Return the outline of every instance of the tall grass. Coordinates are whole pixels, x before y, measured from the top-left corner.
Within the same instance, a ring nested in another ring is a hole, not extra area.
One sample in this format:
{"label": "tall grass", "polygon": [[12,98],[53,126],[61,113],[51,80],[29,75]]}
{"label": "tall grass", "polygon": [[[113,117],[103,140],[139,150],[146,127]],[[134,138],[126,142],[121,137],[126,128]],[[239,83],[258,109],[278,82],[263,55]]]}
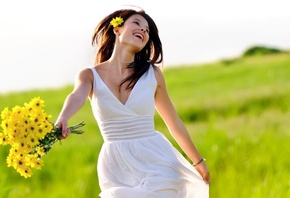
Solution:
{"label": "tall grass", "polygon": [[[290,160],[288,156],[290,152],[290,133],[289,128],[290,108],[290,57],[288,53],[279,55],[238,59],[230,64],[221,62],[193,67],[182,67],[165,69],[164,73],[166,80],[169,94],[180,116],[184,120],[193,140],[205,158],[211,173],[212,181],[210,192],[212,198],[252,197],[257,198],[278,198],[290,196]],[[70,125],[83,120],[87,123],[84,135],[72,135],[60,144],[56,144],[49,154],[44,157],[45,164],[42,170],[34,172],[33,178],[25,179],[20,177],[16,171],[6,166],[6,156],[8,151],[7,147],[0,146],[0,197],[6,198],[39,197],[51,198],[60,197],[70,198],[77,197],[97,197],[100,191],[97,178],[96,165],[99,151],[103,141],[92,114],[88,101],[84,107],[70,122]],[[27,92],[12,93],[0,96],[0,111],[6,106],[12,107],[17,104],[22,104],[33,97],[38,96],[45,100],[46,112],[52,115],[54,122],[59,112],[66,96],[72,89],[71,85],[57,90],[34,90]],[[163,132],[179,150],[180,149],[168,132],[160,117],[156,115],[156,129]]]}

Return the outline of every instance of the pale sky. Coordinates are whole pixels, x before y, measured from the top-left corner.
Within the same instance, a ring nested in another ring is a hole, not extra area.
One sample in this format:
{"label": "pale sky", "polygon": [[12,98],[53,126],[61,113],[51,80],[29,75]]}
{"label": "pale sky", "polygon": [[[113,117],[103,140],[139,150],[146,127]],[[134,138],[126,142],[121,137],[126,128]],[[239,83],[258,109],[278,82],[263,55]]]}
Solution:
{"label": "pale sky", "polygon": [[164,51],[164,68],[182,64],[194,64],[213,61],[238,56],[248,47],[254,45],[264,45],[286,49],[290,49],[290,23],[289,0],[205,0],[201,1],[191,0],[166,1],[148,0],[123,1],[119,0],[19,0],[2,0],[0,4],[0,64],[1,68],[0,93],[31,89],[53,88],[73,83],[75,75],[80,69],[92,66],[95,52],[91,44],[91,38],[94,28],[101,19],[111,12],[128,5],[134,5],[142,7],[155,21],[159,29]]}

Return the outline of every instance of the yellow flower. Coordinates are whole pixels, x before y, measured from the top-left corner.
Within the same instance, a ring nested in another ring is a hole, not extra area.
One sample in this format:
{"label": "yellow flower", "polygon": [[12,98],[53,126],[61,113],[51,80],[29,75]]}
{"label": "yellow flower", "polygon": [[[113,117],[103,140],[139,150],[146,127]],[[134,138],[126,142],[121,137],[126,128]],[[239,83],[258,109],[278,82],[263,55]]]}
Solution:
{"label": "yellow flower", "polygon": [[43,160],[40,158],[36,158],[38,157],[34,158],[33,159],[30,164],[31,167],[36,169],[40,170],[43,165]]}
{"label": "yellow flower", "polygon": [[31,100],[29,103],[25,103],[25,107],[27,108],[30,113],[36,112],[38,110],[42,109],[44,106],[44,101],[39,98],[41,97],[36,97],[32,99]]}
{"label": "yellow flower", "polygon": [[17,170],[20,174],[22,176],[26,178],[33,176],[32,175],[32,171],[30,167],[26,165],[22,166],[22,167],[17,169]]}
{"label": "yellow flower", "polygon": [[9,118],[10,114],[9,108],[7,107],[5,108],[4,109],[1,113],[1,119],[5,120],[5,119]]}
{"label": "yellow flower", "polygon": [[9,144],[8,139],[8,138],[4,133],[0,133],[0,145],[5,145]]}
{"label": "yellow flower", "polygon": [[13,155],[19,155],[19,149],[13,146],[13,147],[10,148],[10,154]]}
{"label": "yellow flower", "polygon": [[38,155],[42,156],[45,155],[45,149],[42,147],[37,147],[36,151]]}
{"label": "yellow flower", "polygon": [[22,156],[15,156],[17,157],[13,160],[14,162],[15,168],[19,170],[24,168],[26,161],[25,163],[25,158]]}
{"label": "yellow flower", "polygon": [[38,145],[39,143],[39,142],[36,136],[34,135],[36,134],[30,133],[27,137],[27,144],[31,146],[31,148],[32,148]]}
{"label": "yellow flower", "polygon": [[43,165],[43,160],[40,158],[39,157],[37,154],[30,154],[26,156],[26,160],[27,164],[28,165],[32,168],[34,168],[40,170]]}
{"label": "yellow flower", "polygon": [[42,126],[41,124],[39,127],[38,125],[35,131],[35,136],[39,139],[43,139],[44,138],[46,134],[45,135],[45,131]]}
{"label": "yellow flower", "polygon": [[[0,127],[4,130],[0,132],[0,145],[11,145],[6,161],[8,167],[12,167],[23,177],[27,178],[32,176],[32,168],[40,170],[43,165],[42,155],[43,156],[48,153],[56,141],[60,141],[61,133],[61,129],[58,128],[50,121],[51,115],[46,114],[43,109],[45,102],[38,97],[34,97],[29,103],[25,103],[23,107],[16,105],[10,110],[6,107],[1,113],[1,119],[2,119]],[[84,122],[78,124],[70,127],[71,133],[80,134],[85,131],[77,129],[85,125]]]}
{"label": "yellow flower", "polygon": [[123,18],[119,17],[115,17],[117,18],[113,18],[110,22],[110,23],[113,27],[117,27],[121,25],[124,21],[123,22]]}
{"label": "yellow flower", "polygon": [[12,167],[10,166],[15,167],[16,167],[16,161],[15,154],[10,153],[7,157],[6,160],[8,167]]}
{"label": "yellow flower", "polygon": [[1,126],[5,133],[7,130],[9,130],[9,126],[10,126],[9,120],[4,120],[1,122]]}

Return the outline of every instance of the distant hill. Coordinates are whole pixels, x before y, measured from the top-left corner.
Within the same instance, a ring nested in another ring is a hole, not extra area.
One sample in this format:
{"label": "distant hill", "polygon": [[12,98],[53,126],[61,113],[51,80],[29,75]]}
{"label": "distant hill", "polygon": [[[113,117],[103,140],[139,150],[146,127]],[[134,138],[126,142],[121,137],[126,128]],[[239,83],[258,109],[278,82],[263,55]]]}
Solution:
{"label": "distant hill", "polygon": [[272,47],[264,46],[254,46],[252,47],[251,47],[246,50],[245,51],[242,56],[245,57],[252,56],[263,55],[276,54],[281,53],[285,53],[285,51],[281,49]]}

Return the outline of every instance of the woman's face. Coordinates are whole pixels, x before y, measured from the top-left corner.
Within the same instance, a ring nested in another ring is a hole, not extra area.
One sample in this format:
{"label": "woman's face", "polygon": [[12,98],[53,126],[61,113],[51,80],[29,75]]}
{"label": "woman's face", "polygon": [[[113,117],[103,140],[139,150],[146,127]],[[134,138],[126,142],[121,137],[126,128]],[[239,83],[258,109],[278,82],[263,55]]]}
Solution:
{"label": "woman's face", "polygon": [[133,15],[127,19],[122,27],[119,27],[119,31],[120,35],[119,36],[119,40],[121,44],[131,46],[134,53],[136,53],[140,51],[144,48],[147,43],[149,39],[149,28],[148,23],[144,17],[140,15],[136,14],[134,15]]}

